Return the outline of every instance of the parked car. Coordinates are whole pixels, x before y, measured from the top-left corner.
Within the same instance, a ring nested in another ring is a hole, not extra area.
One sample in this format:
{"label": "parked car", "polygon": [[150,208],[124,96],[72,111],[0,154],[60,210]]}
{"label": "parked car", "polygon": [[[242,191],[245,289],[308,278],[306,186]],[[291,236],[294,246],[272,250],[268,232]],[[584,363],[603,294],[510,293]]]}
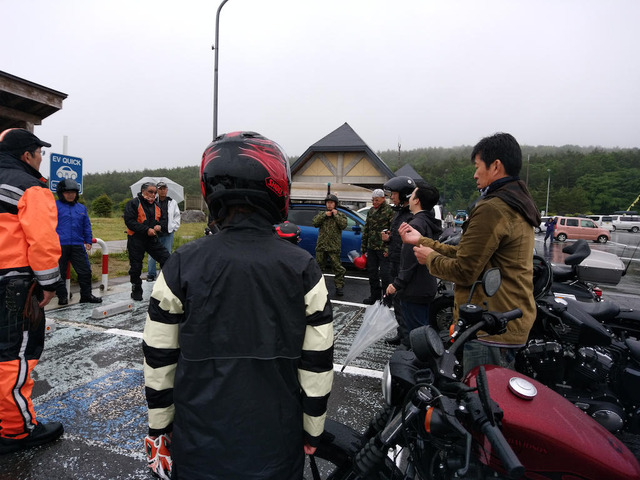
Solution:
{"label": "parked car", "polygon": [[617,220],[618,216],[606,215],[590,215],[589,218],[593,220],[597,225],[610,231],[614,231],[615,229],[613,224],[614,220]]}
{"label": "parked car", "polygon": [[640,216],[632,215],[620,215],[617,219],[612,222],[613,230],[626,230],[631,232],[636,233],[640,230]]}
{"label": "parked car", "polygon": [[546,217],[541,217],[541,222],[539,226],[534,227],[534,230],[535,234],[544,233],[546,233],[546,228],[545,223],[552,217],[544,216]]}
{"label": "parked car", "polygon": [[[289,209],[288,220],[296,224],[300,227],[301,232],[299,245],[314,256],[318,234],[318,229],[312,225],[312,219],[320,212],[324,212],[326,208],[324,204],[311,203],[292,203]],[[347,216],[347,225],[342,234],[342,244],[340,258],[342,263],[351,263],[348,254],[351,250],[361,251],[362,232],[363,232],[365,220],[357,213],[346,207],[339,206],[338,210]]]}
{"label": "parked car", "polygon": [[371,208],[374,208],[371,206],[367,206],[357,210],[357,213],[366,220],[368,214]]}
{"label": "parked car", "polygon": [[569,239],[583,239],[601,243],[605,243],[610,240],[610,236],[609,231],[599,226],[592,220],[588,218],[576,217],[559,217],[554,232],[555,238],[559,241],[563,242]]}

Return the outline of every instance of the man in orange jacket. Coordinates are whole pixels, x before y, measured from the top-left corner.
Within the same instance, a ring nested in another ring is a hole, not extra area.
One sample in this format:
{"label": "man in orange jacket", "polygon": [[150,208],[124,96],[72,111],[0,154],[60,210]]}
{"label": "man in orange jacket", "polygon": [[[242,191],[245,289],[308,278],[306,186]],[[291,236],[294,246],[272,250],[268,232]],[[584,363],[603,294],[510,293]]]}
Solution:
{"label": "man in orange jacket", "polygon": [[31,395],[34,383],[30,375],[43,350],[45,329],[44,308],[55,295],[56,286],[61,280],[58,265],[61,249],[56,232],[57,212],[54,198],[38,170],[42,161],[42,146],[51,147],[27,130],[15,128],[0,133],[0,249],[0,454],[40,445],[58,439],[63,434],[63,425],[57,422],[43,423],[36,421]]}

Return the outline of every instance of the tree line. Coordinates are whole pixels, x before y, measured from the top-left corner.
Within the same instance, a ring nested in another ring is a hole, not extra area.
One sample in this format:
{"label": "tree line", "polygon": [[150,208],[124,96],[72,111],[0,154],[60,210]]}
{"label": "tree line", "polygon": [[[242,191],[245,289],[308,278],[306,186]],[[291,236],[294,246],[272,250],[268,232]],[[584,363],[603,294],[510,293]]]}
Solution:
{"label": "tree line", "polygon": [[[605,214],[627,209],[640,193],[640,149],[611,149],[571,146],[558,147],[540,146],[535,147],[523,146],[523,164],[520,177],[527,185],[540,211],[546,208],[548,191],[548,209],[551,214],[563,215],[600,213]],[[474,168],[470,158],[472,146],[449,148],[425,148],[403,152],[389,150],[377,153],[393,171],[408,163],[428,182],[438,188],[447,210],[465,209],[477,199],[478,195],[473,178]]]}
{"label": "tree line", "polygon": [[[520,177],[527,185],[540,210],[544,210],[547,203],[547,186],[549,191],[548,204],[550,213],[562,215],[599,213],[604,214],[627,209],[640,193],[640,149],[611,149],[571,146],[558,147],[540,146],[533,147],[523,146],[523,165]],[[394,172],[408,163],[428,182],[435,186],[440,192],[446,210],[467,209],[478,197],[473,178],[474,168],[470,158],[472,146],[462,146],[449,148],[425,148],[403,151],[389,150],[376,153]],[[130,186],[144,176],[165,176],[182,185],[187,197],[201,196],[198,165],[172,168],[145,169],[140,171],[112,172],[83,175],[83,200],[90,208],[99,196],[103,205],[107,199],[107,206],[117,213],[132,196]],[[290,158],[291,164],[297,158]]]}

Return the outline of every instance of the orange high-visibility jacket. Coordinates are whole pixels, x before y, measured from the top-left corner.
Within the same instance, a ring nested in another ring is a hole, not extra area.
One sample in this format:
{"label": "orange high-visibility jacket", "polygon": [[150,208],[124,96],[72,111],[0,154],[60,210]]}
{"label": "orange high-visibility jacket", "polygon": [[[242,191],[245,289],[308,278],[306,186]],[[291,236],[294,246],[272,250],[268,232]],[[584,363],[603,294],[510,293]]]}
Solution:
{"label": "orange high-visibility jacket", "polygon": [[53,291],[60,278],[58,263],[61,253],[61,248],[56,230],[57,222],[57,211],[54,198],[39,172],[24,162],[6,153],[0,153],[0,279],[18,274],[33,274],[43,289]]}

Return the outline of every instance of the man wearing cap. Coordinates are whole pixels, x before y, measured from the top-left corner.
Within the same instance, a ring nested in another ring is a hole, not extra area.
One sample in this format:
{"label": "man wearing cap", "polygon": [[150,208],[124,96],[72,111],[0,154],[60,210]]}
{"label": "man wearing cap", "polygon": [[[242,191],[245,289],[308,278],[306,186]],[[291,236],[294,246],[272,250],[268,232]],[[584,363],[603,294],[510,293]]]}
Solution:
{"label": "man wearing cap", "polygon": [[42,159],[42,146],[51,147],[26,129],[13,128],[0,133],[0,248],[0,454],[37,446],[56,440],[63,434],[63,425],[57,422],[43,423],[36,420],[31,395],[34,383],[31,374],[43,351],[45,330],[44,308],[55,295],[56,288],[61,279],[58,265],[61,249],[56,231],[57,211],[54,198],[39,170]]}
{"label": "man wearing cap", "polygon": [[382,232],[389,229],[394,212],[390,206],[386,203],[383,189],[375,189],[372,193],[372,207],[368,213],[363,231],[361,253],[367,256],[367,271],[369,278],[370,296],[362,301],[366,304],[372,304],[377,300],[381,299],[382,293],[386,290],[387,286],[390,282],[387,258],[388,251],[387,243],[382,240]]}
{"label": "man wearing cap", "polygon": [[335,292],[337,296],[343,296],[344,280],[346,270],[341,264],[340,259],[342,232],[347,225],[347,218],[345,214],[337,210],[339,201],[337,196],[329,193],[325,199],[325,210],[317,214],[312,220],[312,225],[319,229],[316,247],[316,259],[321,268],[325,268],[327,258],[330,264],[331,270],[334,275]]}
{"label": "man wearing cap", "polygon": [[[168,196],[168,186],[165,182],[161,181],[156,184],[157,192],[157,202],[161,211],[160,223],[161,229],[157,236],[160,243],[171,253],[172,249],[173,239],[175,231],[179,228],[181,220],[181,216],[178,204],[175,200]],[[151,282],[155,280],[157,270],[156,265],[156,261],[150,254],[148,260],[147,281]]]}
{"label": "man wearing cap", "polygon": [[141,192],[126,204],[123,215],[128,234],[127,247],[130,264],[129,273],[132,286],[131,298],[140,302],[143,298],[142,281],[140,277],[142,270],[142,263],[145,252],[157,259],[161,267],[169,257],[169,252],[158,240],[158,234],[161,230],[160,218],[161,214],[160,208],[156,201],[157,188],[154,183],[146,182],[141,186]]}

